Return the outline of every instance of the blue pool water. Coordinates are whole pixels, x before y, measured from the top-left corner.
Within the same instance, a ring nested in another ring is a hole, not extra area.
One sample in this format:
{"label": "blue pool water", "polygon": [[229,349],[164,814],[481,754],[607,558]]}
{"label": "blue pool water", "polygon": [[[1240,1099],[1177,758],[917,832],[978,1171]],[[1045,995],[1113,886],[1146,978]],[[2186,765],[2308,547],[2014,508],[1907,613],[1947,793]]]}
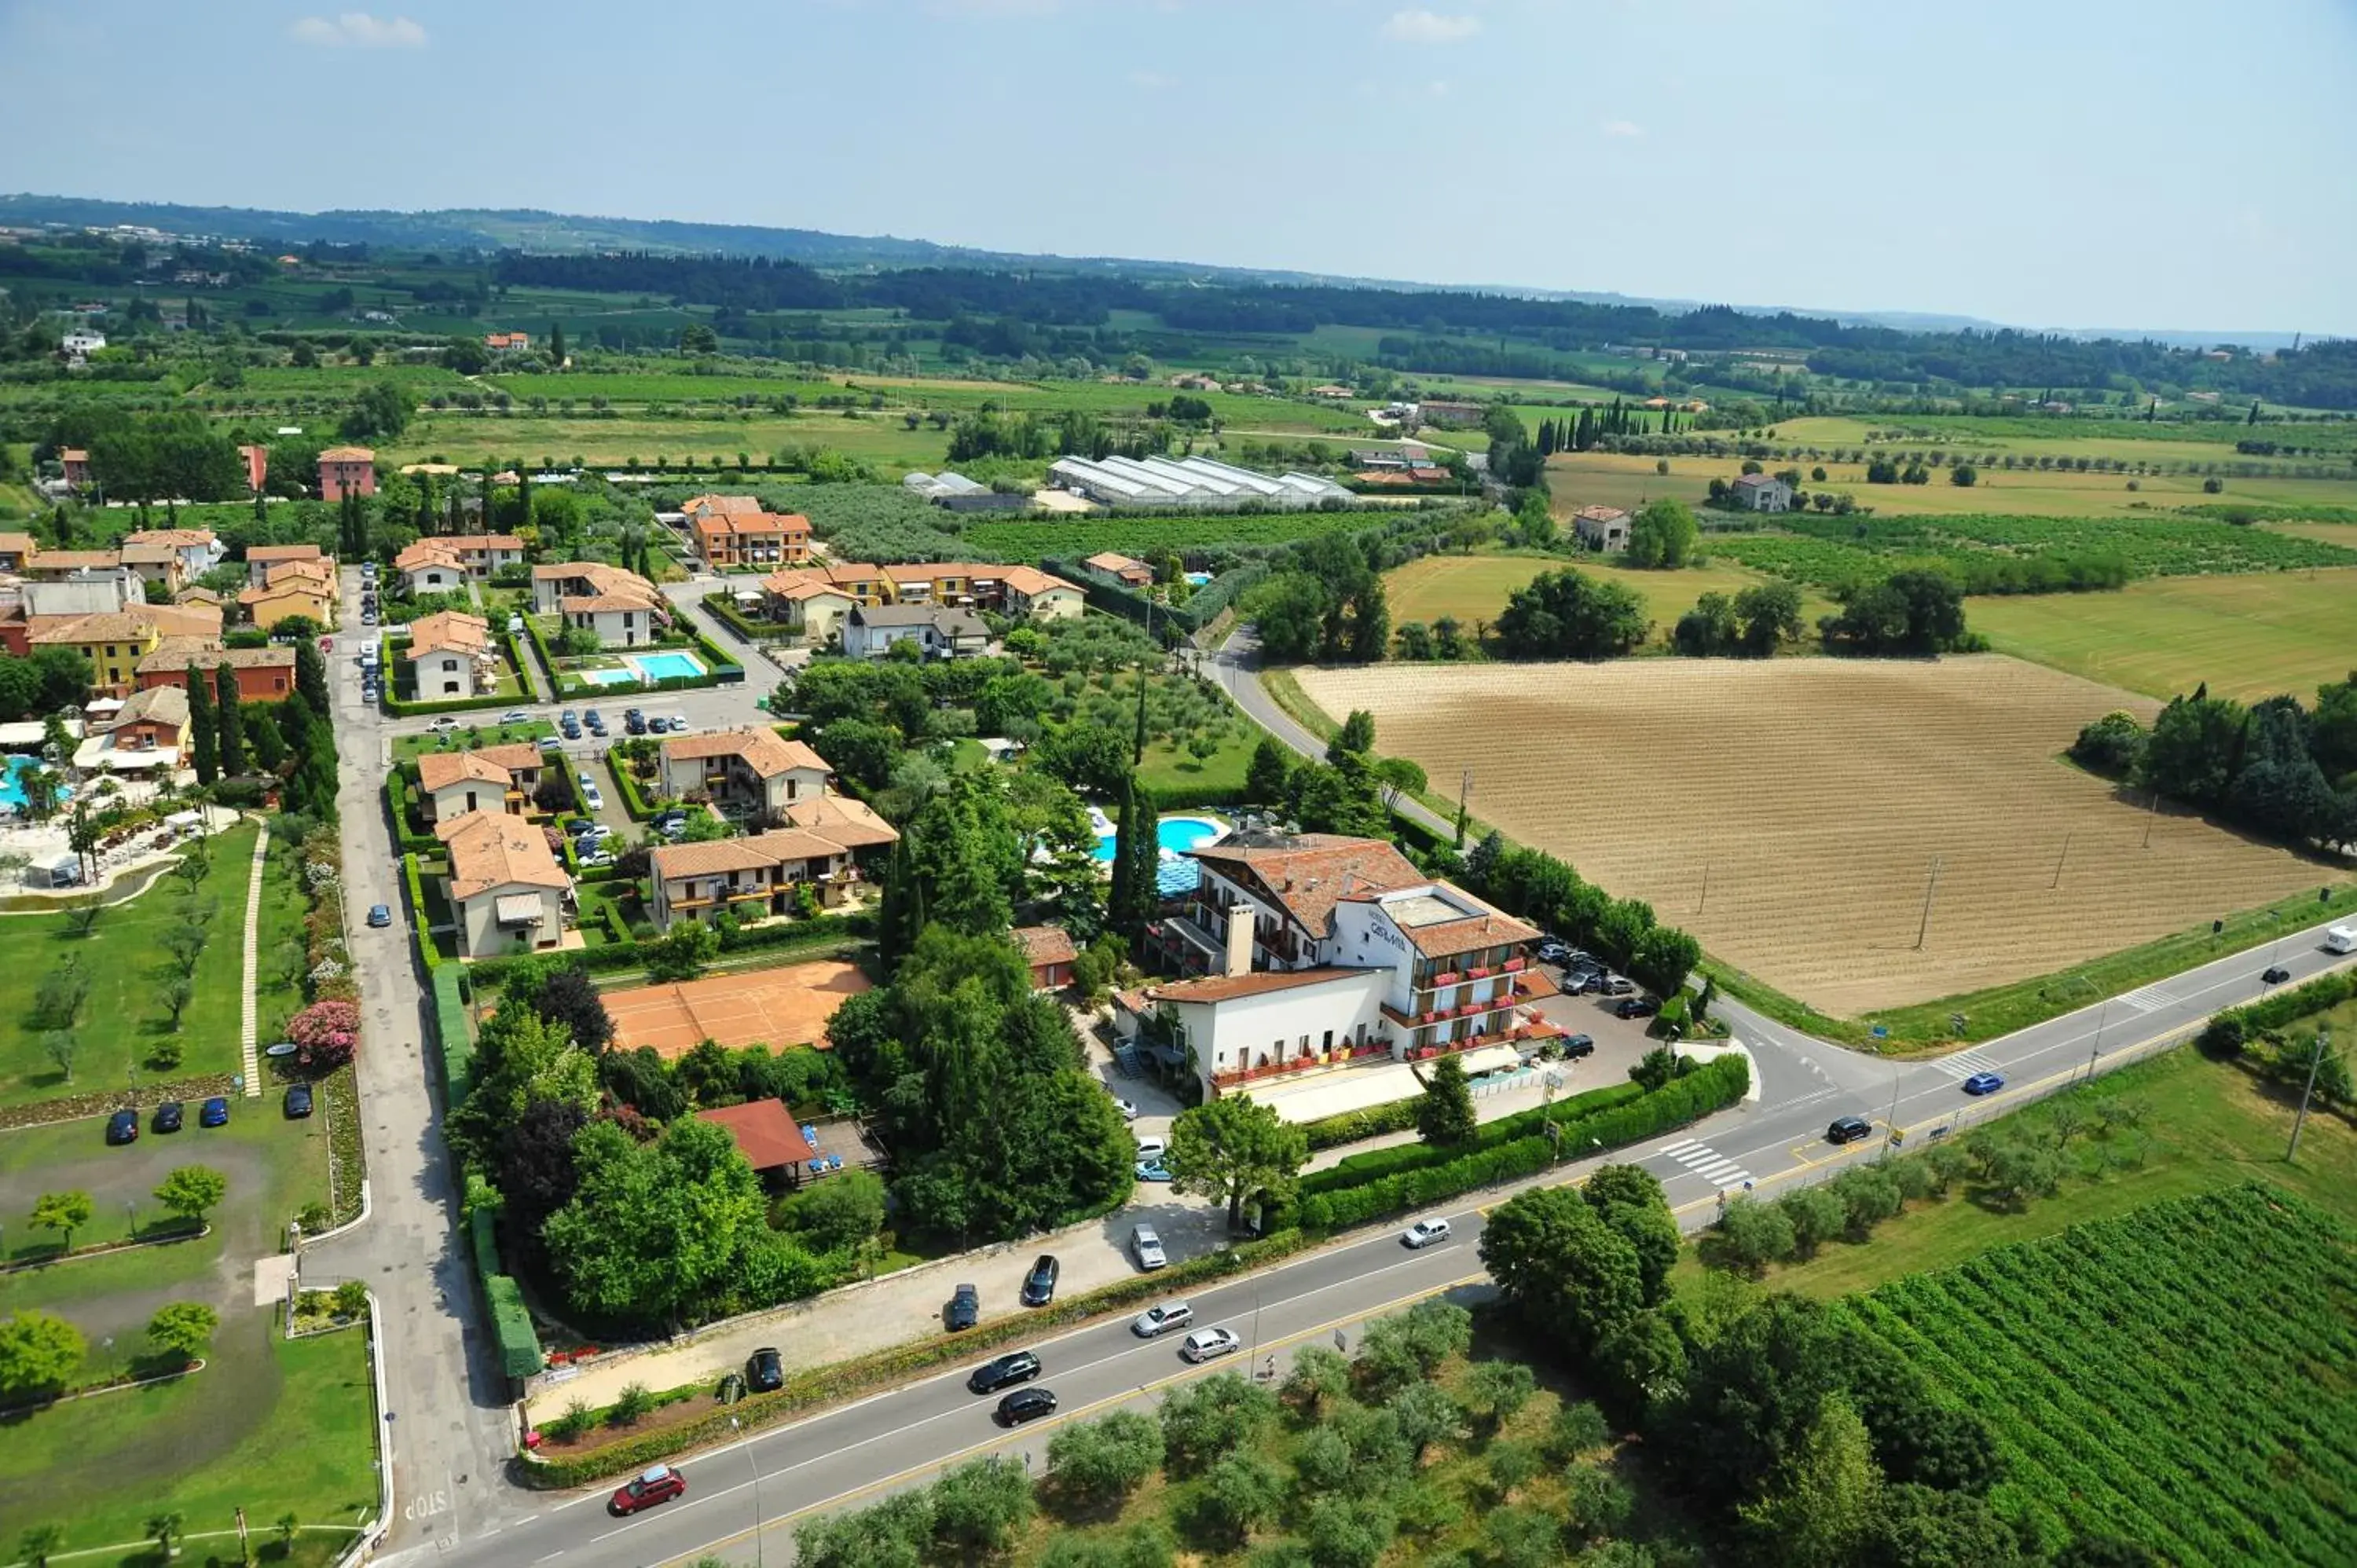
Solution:
{"label": "blue pool water", "polygon": [[701,678],[707,673],[705,667],[694,655],[677,651],[663,651],[655,653],[624,655],[624,662],[637,670],[647,682],[675,678]]}
{"label": "blue pool water", "polygon": [[635,671],[624,669],[589,669],[579,671],[580,678],[586,682],[599,686],[637,685],[643,683]]}
{"label": "blue pool water", "polygon": [[[1196,863],[1182,857],[1181,852],[1198,847],[1220,837],[1225,830],[1216,822],[1195,816],[1165,816],[1158,821],[1157,835],[1160,854],[1157,881],[1159,893],[1168,897],[1190,891],[1200,879]],[[1101,833],[1093,857],[1109,865],[1115,855],[1115,834],[1110,832]]]}
{"label": "blue pool water", "polygon": [[[27,800],[21,778],[24,774],[40,770],[44,765],[36,757],[19,755],[5,757],[5,768],[0,769],[0,803],[21,810]],[[60,788],[59,799],[70,798],[70,790]],[[1105,857],[1110,858],[1109,849]]]}

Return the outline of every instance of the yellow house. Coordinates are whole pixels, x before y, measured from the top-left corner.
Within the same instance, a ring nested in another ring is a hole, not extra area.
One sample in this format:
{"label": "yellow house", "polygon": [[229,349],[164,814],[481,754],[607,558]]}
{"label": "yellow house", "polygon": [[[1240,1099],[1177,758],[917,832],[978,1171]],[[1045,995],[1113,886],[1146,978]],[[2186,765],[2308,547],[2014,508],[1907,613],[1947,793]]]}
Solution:
{"label": "yellow house", "polygon": [[291,616],[307,617],[323,628],[333,628],[336,590],[332,569],[316,562],[296,561],[268,567],[265,583],[242,590],[238,601],[254,625],[266,630]]}
{"label": "yellow house", "polygon": [[151,617],[115,612],[59,618],[55,624],[30,631],[28,648],[67,647],[81,654],[91,669],[93,686],[104,694],[124,696],[134,689],[139,660],[156,649],[161,635],[157,620]]}

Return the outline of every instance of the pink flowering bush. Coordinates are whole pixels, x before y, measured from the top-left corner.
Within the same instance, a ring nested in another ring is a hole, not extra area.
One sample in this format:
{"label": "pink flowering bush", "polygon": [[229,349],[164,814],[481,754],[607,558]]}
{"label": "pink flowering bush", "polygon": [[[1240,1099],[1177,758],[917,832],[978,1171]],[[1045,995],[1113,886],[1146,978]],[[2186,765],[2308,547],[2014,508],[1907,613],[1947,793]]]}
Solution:
{"label": "pink flowering bush", "polygon": [[351,1001],[323,1000],[306,1007],[288,1020],[285,1034],[297,1047],[296,1062],[306,1069],[329,1071],[351,1060],[356,1047],[360,1026],[359,1007]]}

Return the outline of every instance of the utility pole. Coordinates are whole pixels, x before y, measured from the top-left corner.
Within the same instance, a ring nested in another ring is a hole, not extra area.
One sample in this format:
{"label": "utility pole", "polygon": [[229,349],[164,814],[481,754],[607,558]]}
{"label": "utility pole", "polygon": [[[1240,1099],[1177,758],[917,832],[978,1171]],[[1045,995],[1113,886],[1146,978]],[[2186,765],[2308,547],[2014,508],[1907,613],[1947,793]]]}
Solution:
{"label": "utility pole", "polygon": [[2050,886],[2050,890],[2059,889],[2059,883],[2074,831],[2067,832]]}
{"label": "utility pole", "polygon": [[1931,863],[1917,940],[1913,949],[1919,951],[1922,950],[1928,931],[1928,924],[1933,903],[1938,877],[1942,868],[1942,861],[1935,856]]}
{"label": "utility pole", "polygon": [[2154,823],[2157,819],[2158,807],[2159,794],[2157,789],[2152,793],[2147,813],[2147,817],[2141,847],[2148,848]]}
{"label": "utility pole", "polygon": [[2294,1162],[2314,1085],[2326,1048],[2329,1031],[2319,1026],[2309,1072],[2287,1148],[2286,1158],[2287,1164]]}
{"label": "utility pole", "polygon": [[1710,874],[1710,864],[1706,860],[1703,868],[1702,887],[1695,912],[1697,918],[1702,915],[1706,905]]}

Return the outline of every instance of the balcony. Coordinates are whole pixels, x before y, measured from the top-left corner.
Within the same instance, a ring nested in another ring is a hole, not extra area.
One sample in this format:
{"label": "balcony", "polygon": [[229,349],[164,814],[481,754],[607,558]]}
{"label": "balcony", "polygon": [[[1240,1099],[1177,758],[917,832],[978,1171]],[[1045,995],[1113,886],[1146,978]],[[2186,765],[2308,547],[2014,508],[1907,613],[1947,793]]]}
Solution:
{"label": "balcony", "polygon": [[1429,1060],[1442,1056],[1456,1055],[1496,1045],[1520,1043],[1560,1037],[1565,1032],[1559,1027],[1543,1020],[1518,1023],[1487,1033],[1407,1049],[1403,1059],[1410,1061]]}
{"label": "balcony", "polygon": [[1394,1050],[1389,1040],[1374,1040],[1359,1047],[1339,1047],[1328,1053],[1313,1053],[1277,1064],[1213,1073],[1211,1079],[1214,1090],[1230,1089],[1276,1079],[1289,1079],[1321,1069],[1332,1070],[1358,1066],[1372,1058],[1393,1059]]}

